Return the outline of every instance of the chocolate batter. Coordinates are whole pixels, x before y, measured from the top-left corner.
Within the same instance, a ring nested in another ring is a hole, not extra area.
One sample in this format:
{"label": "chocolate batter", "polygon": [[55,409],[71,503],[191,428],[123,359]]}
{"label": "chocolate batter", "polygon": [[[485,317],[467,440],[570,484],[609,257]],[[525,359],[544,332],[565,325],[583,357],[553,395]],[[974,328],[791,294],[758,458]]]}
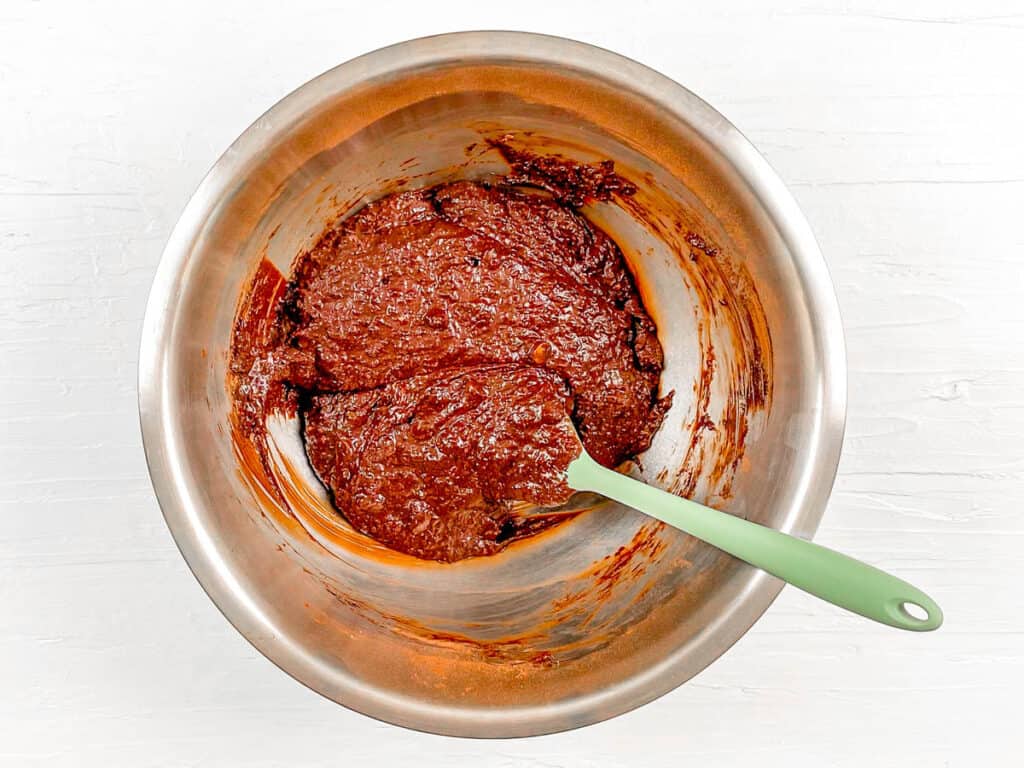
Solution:
{"label": "chocolate batter", "polygon": [[663,353],[617,245],[571,206],[632,190],[607,164],[586,167],[557,160],[554,174],[511,158],[513,183],[546,187],[551,194],[466,181],[388,196],[371,204],[330,231],[298,261],[280,308],[274,341],[264,355],[233,349],[233,368],[240,377],[235,393],[265,395],[280,383],[302,415],[308,460],[352,525],[389,546],[423,558],[449,561],[496,552],[512,539],[533,532],[545,524],[514,516],[511,501],[549,506],[564,503],[571,494],[563,472],[579,448],[566,416],[571,417],[588,452],[609,467],[646,450],[672,399],[657,397]]}

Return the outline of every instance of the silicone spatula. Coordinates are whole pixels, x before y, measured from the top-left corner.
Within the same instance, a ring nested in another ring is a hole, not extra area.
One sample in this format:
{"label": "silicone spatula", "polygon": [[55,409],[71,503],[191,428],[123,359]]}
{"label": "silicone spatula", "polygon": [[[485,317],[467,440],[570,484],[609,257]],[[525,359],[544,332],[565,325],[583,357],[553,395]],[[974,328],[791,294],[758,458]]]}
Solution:
{"label": "silicone spatula", "polygon": [[911,631],[932,631],[942,624],[943,614],[936,602],[923,592],[905,581],[867,564],[830,549],[765,526],[736,517],[653,487],[600,465],[588,455],[581,445],[581,454],[567,466],[567,482],[574,490],[594,492],[628,506],[681,530],[806,592],[842,608],[890,626]]}

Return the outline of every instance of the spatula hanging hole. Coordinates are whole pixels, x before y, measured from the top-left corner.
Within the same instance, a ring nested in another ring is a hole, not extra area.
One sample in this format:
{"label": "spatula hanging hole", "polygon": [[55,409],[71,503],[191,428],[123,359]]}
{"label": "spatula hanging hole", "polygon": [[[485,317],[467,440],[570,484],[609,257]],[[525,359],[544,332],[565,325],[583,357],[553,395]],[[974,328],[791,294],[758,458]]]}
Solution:
{"label": "spatula hanging hole", "polygon": [[909,602],[903,602],[900,606],[903,611],[909,616],[914,619],[922,621],[926,620],[930,617],[926,609],[915,603]]}

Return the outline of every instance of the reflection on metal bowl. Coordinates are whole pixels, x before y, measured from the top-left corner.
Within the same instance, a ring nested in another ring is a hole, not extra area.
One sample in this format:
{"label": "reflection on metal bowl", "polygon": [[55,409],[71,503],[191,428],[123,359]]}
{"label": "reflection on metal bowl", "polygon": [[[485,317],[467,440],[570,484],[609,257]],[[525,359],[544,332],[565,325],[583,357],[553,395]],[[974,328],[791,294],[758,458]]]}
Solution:
{"label": "reflection on metal bowl", "polygon": [[353,530],[332,508],[308,466],[294,420],[273,420],[267,462],[232,426],[226,359],[236,312],[273,308],[271,300],[296,255],[312,244],[331,221],[386,193],[461,178],[487,178],[508,168],[486,139],[509,135],[520,148],[587,161],[612,159],[618,172],[639,186],[636,196],[587,206],[583,212],[615,238],[629,261],[666,353],[662,391],[676,390],[674,406],[636,471],[649,481],[794,534],[813,535],[827,500],[839,457],[845,404],[844,342],[833,290],[813,236],[791,197],[763,159],[726,120],[684,88],[630,60],[580,43],[524,33],[462,33],[401,43],[344,64],[291,93],[246,131],[217,163],[189,203],[167,246],[149,300],[140,359],[140,411],[149,467],[168,524],[193,572],[225,615],[257,648],[292,676],[339,703],[390,722],[441,733],[475,736],[529,735],[577,727],[622,713],[678,686],[719,656],[753,624],[781,588],[773,579],[628,509],[605,502],[491,557],[440,565],[393,552]]}

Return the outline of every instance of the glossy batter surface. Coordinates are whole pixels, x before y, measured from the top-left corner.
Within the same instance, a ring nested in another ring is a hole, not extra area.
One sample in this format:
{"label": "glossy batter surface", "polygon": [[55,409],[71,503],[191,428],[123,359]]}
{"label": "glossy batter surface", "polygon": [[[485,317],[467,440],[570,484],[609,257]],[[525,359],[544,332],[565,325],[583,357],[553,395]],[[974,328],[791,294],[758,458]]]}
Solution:
{"label": "glossy batter surface", "polygon": [[508,513],[508,499],[550,506],[567,501],[572,492],[564,483],[564,469],[578,453],[578,444],[566,415],[572,404],[566,386],[556,374],[541,368],[508,365],[472,367],[405,379],[380,388],[353,393],[315,396],[306,414],[306,450],[323,481],[333,490],[335,502],[355,527],[404,551],[444,561],[491,553],[503,543],[530,530]]}
{"label": "glossy batter surface", "polygon": [[[579,449],[566,417],[570,416],[590,454],[610,467],[647,449],[670,401],[657,395],[663,353],[620,252],[613,241],[565,202],[544,194],[497,185],[461,182],[387,197],[369,205],[326,234],[297,264],[280,312],[277,346],[255,366],[296,394],[309,460],[332,494],[336,506],[355,527],[394,548],[425,558],[448,561],[496,552],[513,538],[533,532],[538,524],[514,517],[512,501],[555,506],[571,495],[561,475]],[[587,194],[575,187],[574,205]]]}

